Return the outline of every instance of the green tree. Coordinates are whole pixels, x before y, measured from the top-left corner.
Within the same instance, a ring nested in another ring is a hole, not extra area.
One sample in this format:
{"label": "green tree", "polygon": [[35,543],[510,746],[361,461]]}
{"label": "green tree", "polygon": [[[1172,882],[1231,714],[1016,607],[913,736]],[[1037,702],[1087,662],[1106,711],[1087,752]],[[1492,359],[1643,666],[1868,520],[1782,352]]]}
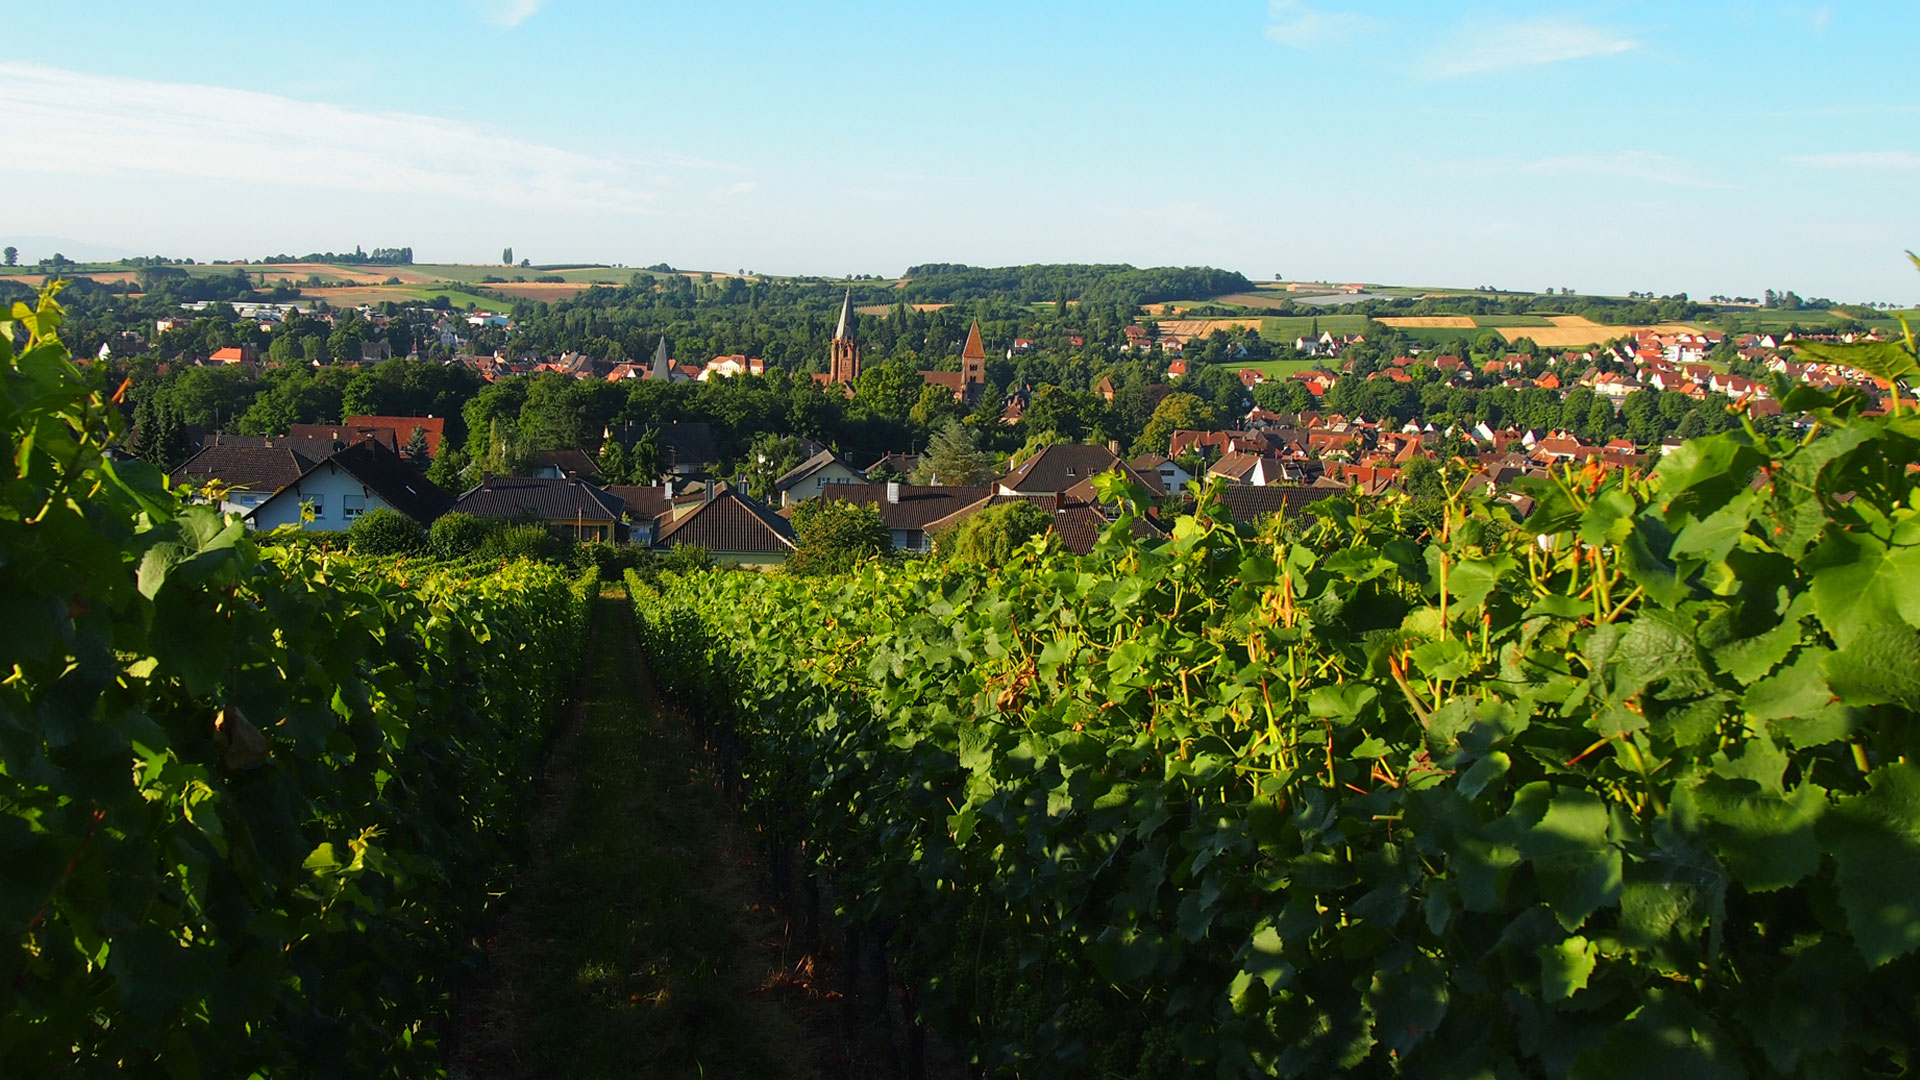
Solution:
{"label": "green tree", "polygon": [[1170,445],[1172,434],[1177,430],[1212,430],[1219,420],[1216,411],[1195,395],[1186,393],[1175,393],[1167,395],[1155,409],[1146,427],[1133,445],[1133,454],[1166,453]]}
{"label": "green tree", "polygon": [[404,448],[405,455],[416,464],[424,467],[429,461],[429,441],[423,428],[416,426],[413,430]]}
{"label": "green tree", "polygon": [[797,546],[786,562],[786,569],[793,574],[812,575],[845,572],[870,559],[884,556],[891,551],[891,535],[876,507],[822,496],[802,503],[795,509],[792,517]]}
{"label": "green tree", "polygon": [[510,266],[514,261],[514,254],[511,246],[503,248],[502,260],[502,264]]}
{"label": "green tree", "polygon": [[0,254],[4,254],[4,262],[6,266],[11,267],[18,265],[18,248],[8,244]]}
{"label": "green tree", "polygon": [[934,434],[921,458],[916,476],[923,482],[950,485],[972,485],[986,482],[994,473],[992,456],[980,449],[972,432],[958,421],[950,419]]}
{"label": "green tree", "polygon": [[628,473],[627,455],[624,449],[617,440],[609,438],[604,441],[597,462],[603,480],[610,484],[622,484],[626,482]]}
{"label": "green tree", "polygon": [[434,555],[444,559],[458,558],[477,553],[491,531],[489,522],[469,514],[455,511],[444,514],[434,522],[429,531],[429,545]]}
{"label": "green tree", "polygon": [[1439,499],[1444,497],[1441,467],[1432,459],[1422,455],[1412,459],[1402,471],[1400,483],[1407,494],[1418,498]]}
{"label": "green tree", "polygon": [[1019,500],[983,509],[935,539],[935,552],[949,558],[985,566],[1000,566],[1010,561],[1015,550],[1031,538],[1052,530],[1052,515],[1029,501]]}

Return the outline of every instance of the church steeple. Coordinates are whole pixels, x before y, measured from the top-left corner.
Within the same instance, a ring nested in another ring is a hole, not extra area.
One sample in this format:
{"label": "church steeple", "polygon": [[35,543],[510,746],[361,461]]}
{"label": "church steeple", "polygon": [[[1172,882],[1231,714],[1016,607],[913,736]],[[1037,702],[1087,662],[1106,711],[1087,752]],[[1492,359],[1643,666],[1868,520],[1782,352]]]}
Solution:
{"label": "church steeple", "polygon": [[860,344],[857,338],[857,317],[851,303],[851,293],[849,289],[844,299],[839,321],[830,344],[830,357],[829,380],[834,383],[851,384],[859,377],[861,363]]}
{"label": "church steeple", "polygon": [[986,381],[984,371],[986,356],[978,324],[976,320],[971,326],[961,357],[963,382],[962,394],[963,400],[972,401]]}
{"label": "church steeple", "polygon": [[663,334],[659,339],[653,360],[652,371],[652,379],[660,381],[670,381],[672,372],[666,340]]}
{"label": "church steeple", "polygon": [[842,302],[843,306],[840,314],[837,328],[834,334],[834,340],[854,340],[857,332],[857,319],[854,313],[851,302],[851,293],[848,289]]}

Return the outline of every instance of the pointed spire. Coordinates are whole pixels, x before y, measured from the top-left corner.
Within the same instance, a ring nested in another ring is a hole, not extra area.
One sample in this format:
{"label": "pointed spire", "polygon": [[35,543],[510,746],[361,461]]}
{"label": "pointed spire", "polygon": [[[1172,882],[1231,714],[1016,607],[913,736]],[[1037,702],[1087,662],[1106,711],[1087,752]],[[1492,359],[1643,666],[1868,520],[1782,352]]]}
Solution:
{"label": "pointed spire", "polygon": [[849,289],[845,297],[837,328],[834,335],[834,340],[852,340],[857,329],[857,323],[851,303],[851,294]]}
{"label": "pointed spire", "polygon": [[653,363],[653,377],[658,380],[666,380],[671,376],[670,362],[666,340],[663,334],[659,340],[655,353]]}
{"label": "pointed spire", "polygon": [[985,354],[979,327],[976,320],[971,327],[962,354],[963,359],[985,360]]}

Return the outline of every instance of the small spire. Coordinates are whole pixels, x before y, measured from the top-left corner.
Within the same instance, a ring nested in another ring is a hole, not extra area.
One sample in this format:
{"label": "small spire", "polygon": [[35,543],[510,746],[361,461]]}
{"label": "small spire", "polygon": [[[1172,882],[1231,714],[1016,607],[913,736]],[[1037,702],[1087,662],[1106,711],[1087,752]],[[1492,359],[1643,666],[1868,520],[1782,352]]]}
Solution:
{"label": "small spire", "polygon": [[857,327],[857,321],[854,314],[851,302],[851,291],[847,290],[837,328],[834,335],[834,340],[853,340]]}
{"label": "small spire", "polygon": [[655,353],[653,363],[653,374],[656,379],[666,379],[670,374],[668,347],[663,334],[659,340]]}

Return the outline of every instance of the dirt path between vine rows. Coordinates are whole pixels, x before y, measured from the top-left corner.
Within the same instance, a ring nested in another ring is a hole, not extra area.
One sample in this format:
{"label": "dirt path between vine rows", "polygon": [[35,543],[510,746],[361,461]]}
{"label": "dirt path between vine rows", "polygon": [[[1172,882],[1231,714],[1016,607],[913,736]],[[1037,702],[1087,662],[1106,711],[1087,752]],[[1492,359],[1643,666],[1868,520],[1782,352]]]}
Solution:
{"label": "dirt path between vine rows", "polygon": [[596,605],[582,686],[556,741],[536,813],[532,854],[487,941],[486,963],[460,997],[451,1020],[449,1069],[456,1080],[623,1077],[862,1078],[883,1075],[865,1053],[848,1053],[831,987],[788,947],[786,924],[766,902],[749,839],[704,767],[705,758],[684,729],[658,709],[623,591],[605,591]]}

